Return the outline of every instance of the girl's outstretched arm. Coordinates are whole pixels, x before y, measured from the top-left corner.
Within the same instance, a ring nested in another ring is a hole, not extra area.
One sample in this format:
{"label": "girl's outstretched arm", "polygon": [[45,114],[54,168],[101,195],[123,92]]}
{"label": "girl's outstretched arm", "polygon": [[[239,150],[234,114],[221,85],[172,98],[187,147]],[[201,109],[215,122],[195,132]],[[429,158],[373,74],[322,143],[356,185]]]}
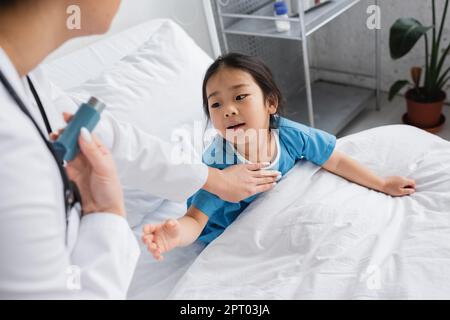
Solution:
{"label": "girl's outstretched arm", "polygon": [[183,217],[177,219],[171,219],[159,224],[148,224],[144,226],[143,231],[142,241],[146,244],[148,249],[157,260],[162,260],[163,258],[162,254],[178,247],[186,246],[193,243],[199,236],[206,225],[209,217],[193,206],[191,206]]}
{"label": "girl's outstretched arm", "polygon": [[400,196],[409,195],[415,192],[416,184],[414,180],[408,178],[397,176],[388,177],[384,178],[379,176],[350,157],[342,153],[335,150],[328,161],[322,166],[326,170],[342,177],[348,180],[369,188],[394,196]]}

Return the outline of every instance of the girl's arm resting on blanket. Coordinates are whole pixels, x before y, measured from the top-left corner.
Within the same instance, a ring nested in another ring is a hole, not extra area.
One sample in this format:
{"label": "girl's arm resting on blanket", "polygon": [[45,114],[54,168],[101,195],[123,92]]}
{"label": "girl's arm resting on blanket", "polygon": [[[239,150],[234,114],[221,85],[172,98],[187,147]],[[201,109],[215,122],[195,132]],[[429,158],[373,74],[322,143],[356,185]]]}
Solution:
{"label": "girl's arm resting on blanket", "polygon": [[415,192],[415,181],[404,177],[396,176],[384,178],[379,176],[350,157],[342,153],[335,150],[327,162],[321,166],[326,170],[340,176],[350,181],[369,188],[394,196],[402,196],[411,194]]}
{"label": "girl's arm resting on blanket", "polygon": [[149,252],[158,260],[162,260],[163,256],[160,254],[170,251],[177,247],[182,247],[193,243],[199,236],[206,225],[209,217],[193,206],[191,206],[185,215],[177,220],[173,219],[169,219],[162,223],[158,224],[148,224],[144,226],[142,240],[147,246]]}
{"label": "girl's arm resting on blanket", "polygon": [[208,216],[204,214],[204,213],[193,206],[191,206],[188,210],[185,216],[184,216],[178,220],[182,227],[179,246],[186,246],[192,244],[200,235],[202,231],[206,225],[208,220]]}

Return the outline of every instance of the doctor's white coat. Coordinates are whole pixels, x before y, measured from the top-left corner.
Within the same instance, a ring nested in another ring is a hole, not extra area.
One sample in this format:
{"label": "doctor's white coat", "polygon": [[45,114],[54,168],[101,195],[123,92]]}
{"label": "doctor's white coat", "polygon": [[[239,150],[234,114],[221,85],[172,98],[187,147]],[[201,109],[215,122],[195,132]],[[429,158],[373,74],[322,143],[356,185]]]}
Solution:
{"label": "doctor's white coat", "polygon": [[[0,299],[58,299],[125,298],[139,255],[139,246],[125,219],[109,213],[95,213],[80,218],[76,210],[72,210],[67,229],[64,209],[63,186],[57,166],[31,121],[25,116],[6,91],[4,87],[0,85]],[[121,123],[105,111],[95,132],[113,153],[123,183],[171,200],[182,201],[202,187],[207,178],[207,167],[203,165],[171,165],[169,159],[173,147],[125,123]],[[45,133],[45,126],[24,79],[20,78],[6,55],[0,48],[0,67]],[[55,110],[51,103],[55,93],[38,70],[31,76],[47,112],[53,130],[61,127],[61,110]]]}

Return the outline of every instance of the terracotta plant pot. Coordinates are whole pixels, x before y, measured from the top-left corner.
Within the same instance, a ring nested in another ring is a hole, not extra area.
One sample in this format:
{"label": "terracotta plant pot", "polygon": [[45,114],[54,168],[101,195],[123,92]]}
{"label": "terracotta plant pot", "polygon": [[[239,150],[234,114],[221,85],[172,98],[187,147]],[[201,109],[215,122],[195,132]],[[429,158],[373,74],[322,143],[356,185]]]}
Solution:
{"label": "terracotta plant pot", "polygon": [[407,113],[408,123],[417,127],[425,129],[429,128],[433,128],[439,125],[442,120],[442,110],[446,97],[445,92],[442,92],[442,99],[436,102],[428,103],[417,102],[412,99],[414,89],[410,89],[406,94],[407,106]]}

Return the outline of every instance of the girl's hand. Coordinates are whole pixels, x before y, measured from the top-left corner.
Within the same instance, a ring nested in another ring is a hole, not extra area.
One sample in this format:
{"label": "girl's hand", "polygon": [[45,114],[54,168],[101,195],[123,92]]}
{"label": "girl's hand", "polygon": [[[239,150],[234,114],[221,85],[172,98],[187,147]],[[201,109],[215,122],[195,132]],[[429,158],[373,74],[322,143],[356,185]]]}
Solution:
{"label": "girl's hand", "polygon": [[403,177],[397,176],[391,176],[393,177],[388,177],[384,179],[384,184],[382,190],[382,192],[392,196],[401,196],[410,195],[415,192],[416,184],[414,180]]}
{"label": "girl's hand", "polygon": [[144,226],[142,239],[143,243],[147,245],[148,251],[152,253],[153,257],[157,260],[162,261],[163,257],[161,254],[169,251],[179,246],[181,238],[181,226],[178,220],[173,219],[169,219],[163,223],[156,225],[148,224]]}

